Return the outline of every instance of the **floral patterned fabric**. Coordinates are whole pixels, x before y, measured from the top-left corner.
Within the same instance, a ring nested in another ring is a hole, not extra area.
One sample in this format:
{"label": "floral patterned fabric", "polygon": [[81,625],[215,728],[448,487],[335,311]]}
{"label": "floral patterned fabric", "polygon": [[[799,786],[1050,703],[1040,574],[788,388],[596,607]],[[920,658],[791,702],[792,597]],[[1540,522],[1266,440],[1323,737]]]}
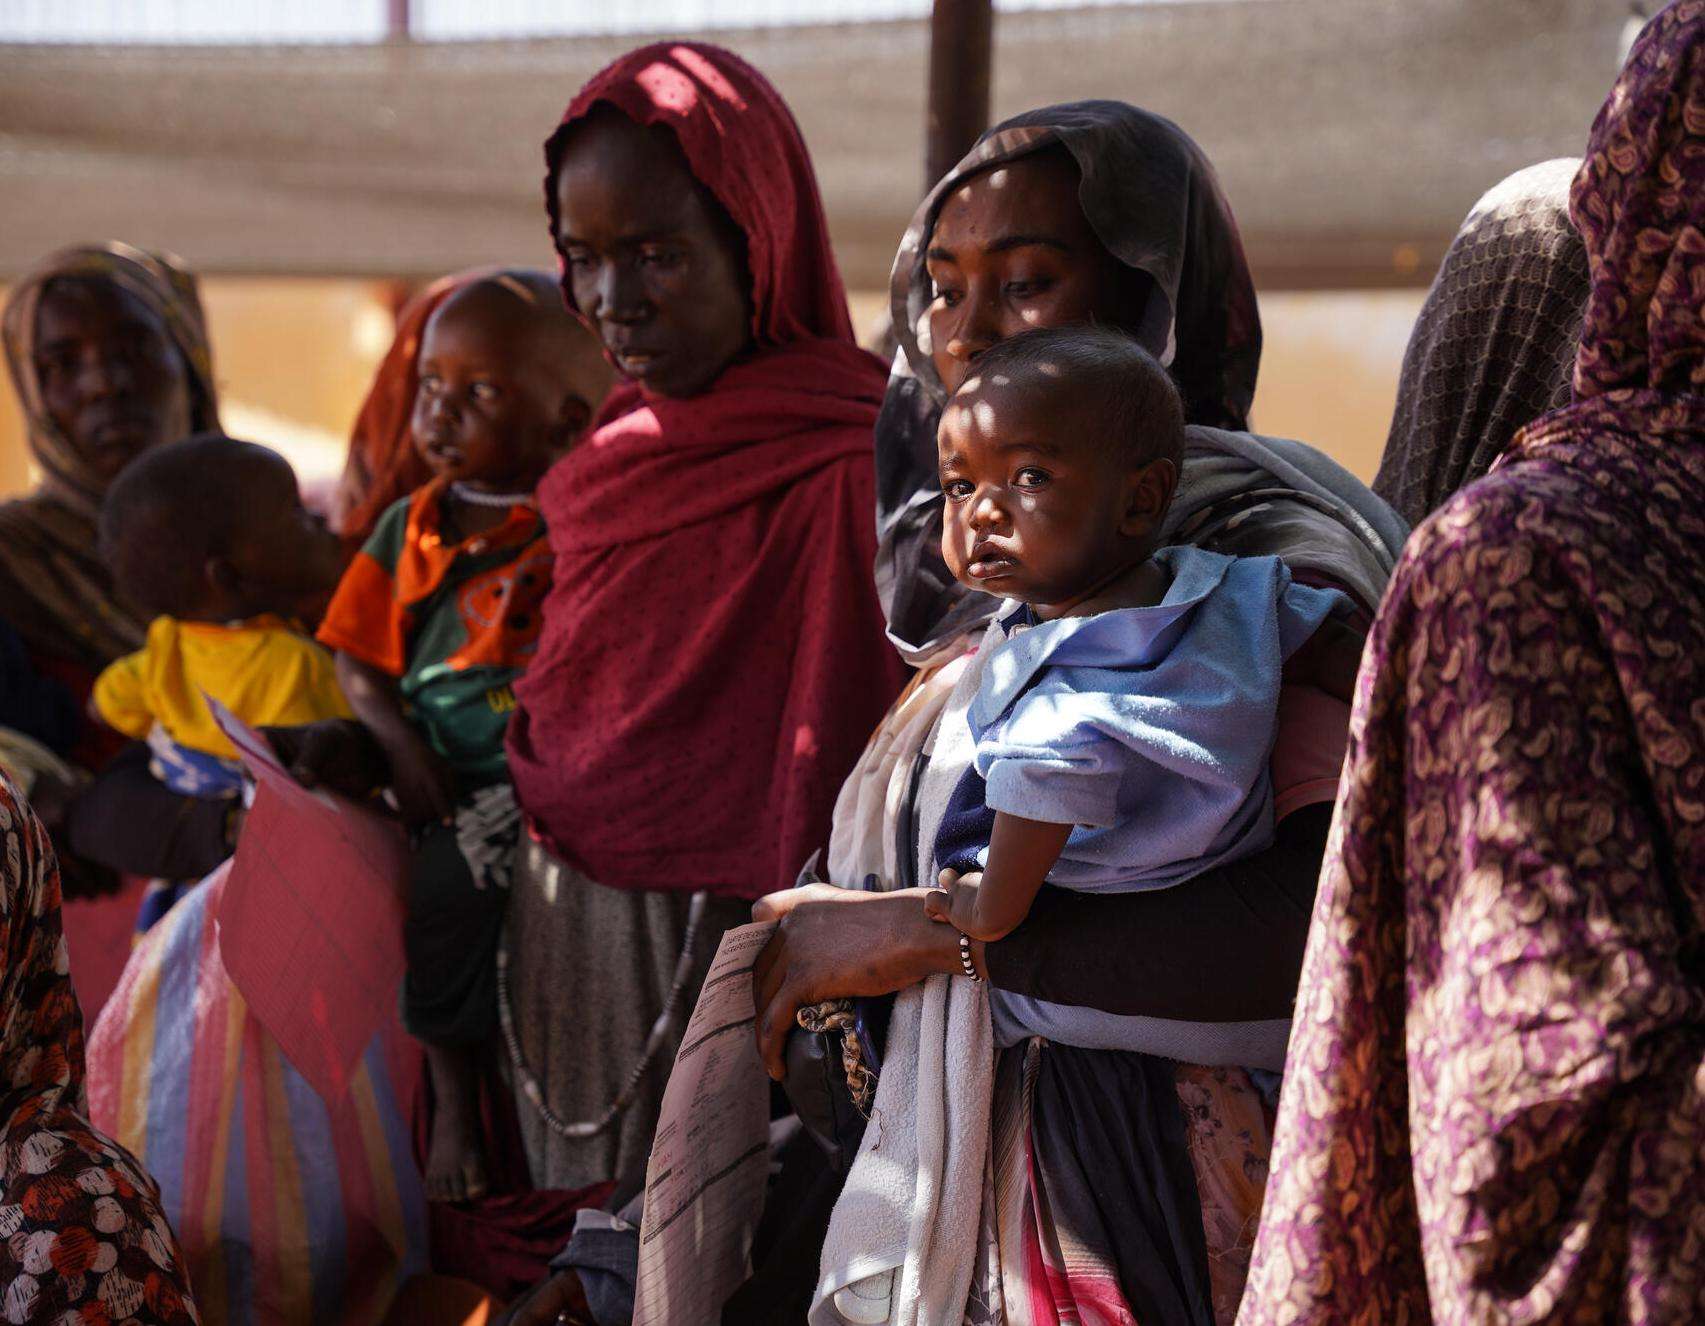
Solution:
{"label": "floral patterned fabric", "polygon": [[1648,25],[1596,123],[1571,199],[1593,272],[1572,405],[1529,425],[1493,474],[1459,494],[1416,532],[1391,583],[1359,679],[1349,758],[1305,963],[1267,1196],[1241,1323],[1705,1321],[1705,334],[1705,0],[1673,4]]}
{"label": "floral patterned fabric", "polygon": [[59,873],[45,831],[11,783],[0,777],[0,932],[6,956],[0,979],[0,1259],[0,1323],[64,1326],[180,1326],[198,1321],[178,1245],[160,1210],[157,1187],[128,1153],[90,1126],[83,1114],[83,1023],[68,975],[67,953],[61,930]]}

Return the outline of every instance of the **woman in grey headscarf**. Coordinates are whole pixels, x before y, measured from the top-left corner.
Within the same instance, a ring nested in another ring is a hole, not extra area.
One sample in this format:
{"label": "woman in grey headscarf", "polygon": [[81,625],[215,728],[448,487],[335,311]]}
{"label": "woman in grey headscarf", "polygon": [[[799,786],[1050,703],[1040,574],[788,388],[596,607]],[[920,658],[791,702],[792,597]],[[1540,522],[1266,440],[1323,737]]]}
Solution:
{"label": "woman in grey headscarf", "polygon": [[1415,526],[1460,488],[1485,474],[1524,424],[1571,401],[1570,383],[1590,281],[1584,247],[1568,216],[1569,189],[1580,159],[1567,157],[1524,168],[1493,187],[1472,208],[1447,253],[1425,301],[1406,350],[1392,426],[1373,489]]}
{"label": "woman in grey headscarf", "polygon": [[[1082,101],[1030,111],[993,127],[924,200],[902,242],[891,280],[891,311],[900,347],[876,432],[879,544],[876,574],[891,638],[914,665],[928,661],[991,618],[998,601],[957,584],[941,562],[935,426],[944,402],[984,346],[1029,327],[1093,321],[1121,326],[1169,368],[1184,400],[1188,449],[1166,536],[1229,553],[1276,553],[1298,574],[1327,578],[1373,609],[1407,529],[1368,489],[1322,453],[1300,443],[1247,433],[1261,349],[1259,314],[1236,223],[1206,154],[1182,129],[1162,117],[1118,101]],[[972,275],[964,247],[942,234],[957,201],[967,200],[1006,233],[985,247],[984,270]],[[948,292],[935,278],[947,270],[968,289]],[[1239,514],[1261,506],[1259,521]]]}
{"label": "woman in grey headscarf", "polygon": [[[1301,688],[1295,711],[1281,701],[1276,842],[1261,855],[1139,900],[1041,898],[1023,927],[988,947],[945,943],[912,895],[816,886],[766,898],[757,911],[780,925],[755,967],[761,1044],[774,1072],[800,1003],[907,990],[932,974],[986,974],[1001,1057],[991,1099],[974,1082],[955,1080],[956,1101],[988,1100],[990,1128],[950,1126],[971,1148],[987,1143],[1003,1205],[977,1238],[933,1237],[925,1270],[890,1271],[867,1237],[825,1243],[815,1321],[850,1292],[864,1312],[886,1273],[898,1320],[948,1320],[968,1294],[972,1321],[1009,1326],[1067,1316],[1067,1299],[1088,1315],[1196,1326],[1230,1318],[1265,1173],[1265,1109],[1248,1069],[1280,1066],[1298,965],[1293,944],[1306,930],[1349,709]],[[846,886],[871,876],[895,888],[934,881],[935,824],[969,757],[949,737],[986,654],[971,650],[999,601],[957,585],[943,568],[935,425],[943,403],[988,347],[1027,328],[1095,322],[1124,329],[1168,366],[1185,401],[1187,454],[1163,537],[1232,554],[1278,554],[1297,576],[1342,588],[1371,613],[1407,529],[1362,483],[1310,446],[1246,433],[1260,347],[1258,314],[1235,223],[1206,156],[1177,125],[1133,106],[1097,100],[1045,108],[997,125],[929,194],[907,234],[893,269],[892,305],[901,350],[877,427],[878,581],[891,637],[920,670],[842,791],[827,860],[827,879]],[[917,1111],[880,1130],[897,1147],[927,1108],[920,1090]],[[731,1303],[724,1319],[765,1320],[753,1298]],[[791,1236],[808,1223],[796,1204],[782,1205]],[[979,1159],[943,1167],[948,1176],[983,1173]],[[857,1267],[837,1256],[858,1242]],[[905,1219],[929,1223],[921,1203]]]}

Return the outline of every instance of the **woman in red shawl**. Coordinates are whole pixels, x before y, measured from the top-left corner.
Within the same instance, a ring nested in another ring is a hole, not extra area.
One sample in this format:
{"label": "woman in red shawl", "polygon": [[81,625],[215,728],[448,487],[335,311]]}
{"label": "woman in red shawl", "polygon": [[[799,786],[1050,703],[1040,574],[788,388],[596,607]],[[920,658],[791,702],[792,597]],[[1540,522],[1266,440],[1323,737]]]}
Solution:
{"label": "woman in red shawl", "polygon": [[748,918],[750,901],[787,883],[826,838],[837,788],[903,681],[872,585],[873,427],[887,378],[882,364],[856,347],[811,165],[795,120],[768,81],[731,53],[712,46],[670,42],[633,51],[596,76],[576,97],[547,147],[546,200],[568,300],[598,331],[625,381],[609,397],[597,431],[549,474],[538,491],[557,561],[537,658],[520,685],[509,745],[514,782],[534,836],[517,871],[500,997],[534,1181],[544,1187],[576,1187],[610,1178],[638,1186],[678,1038],[721,930]]}
{"label": "woman in red shawl", "polygon": [[1363,661],[1346,774],[1302,978],[1265,1208],[1240,1322],[1699,1322],[1705,1314],[1705,580],[1705,0],[1684,0],[1648,25],[1596,122],[1572,192],[1571,215],[1585,242],[1592,279],[1570,405],[1529,424],[1489,476],[1459,493],[1416,531],[1394,576]]}

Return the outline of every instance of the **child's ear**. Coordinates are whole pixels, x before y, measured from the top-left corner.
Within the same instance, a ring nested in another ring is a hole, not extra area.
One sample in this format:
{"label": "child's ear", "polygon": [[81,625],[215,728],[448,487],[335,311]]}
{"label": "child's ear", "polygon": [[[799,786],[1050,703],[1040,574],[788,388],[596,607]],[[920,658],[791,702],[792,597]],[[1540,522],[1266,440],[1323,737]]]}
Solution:
{"label": "child's ear", "polygon": [[1171,460],[1162,457],[1128,473],[1125,512],[1120,524],[1120,532],[1131,537],[1145,537],[1155,530],[1167,511],[1177,484],[1178,470]]}
{"label": "child's ear", "polygon": [[223,597],[238,597],[244,585],[244,579],[234,564],[224,555],[216,554],[208,557],[204,564],[204,578],[207,585],[216,595]]}

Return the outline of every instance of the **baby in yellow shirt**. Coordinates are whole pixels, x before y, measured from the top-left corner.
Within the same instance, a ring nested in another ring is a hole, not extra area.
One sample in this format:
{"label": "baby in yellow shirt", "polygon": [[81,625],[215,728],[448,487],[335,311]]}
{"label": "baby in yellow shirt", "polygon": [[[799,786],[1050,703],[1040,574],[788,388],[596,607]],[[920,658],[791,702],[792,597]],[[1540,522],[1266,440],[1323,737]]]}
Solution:
{"label": "baby in yellow shirt", "polygon": [[102,719],[120,732],[149,742],[153,775],[180,794],[232,798],[243,788],[236,752],[215,722],[205,696],[211,696],[251,726],[292,725],[352,714],[337,683],[332,656],[294,624],[321,615],[343,567],[340,542],[321,520],[303,507],[293,470],[284,458],[268,448],[216,434],[202,434],[148,452],[126,467],[109,490],[100,520],[100,546],[123,596],[155,615],[142,649],[111,664],[96,681],[91,704]]}

